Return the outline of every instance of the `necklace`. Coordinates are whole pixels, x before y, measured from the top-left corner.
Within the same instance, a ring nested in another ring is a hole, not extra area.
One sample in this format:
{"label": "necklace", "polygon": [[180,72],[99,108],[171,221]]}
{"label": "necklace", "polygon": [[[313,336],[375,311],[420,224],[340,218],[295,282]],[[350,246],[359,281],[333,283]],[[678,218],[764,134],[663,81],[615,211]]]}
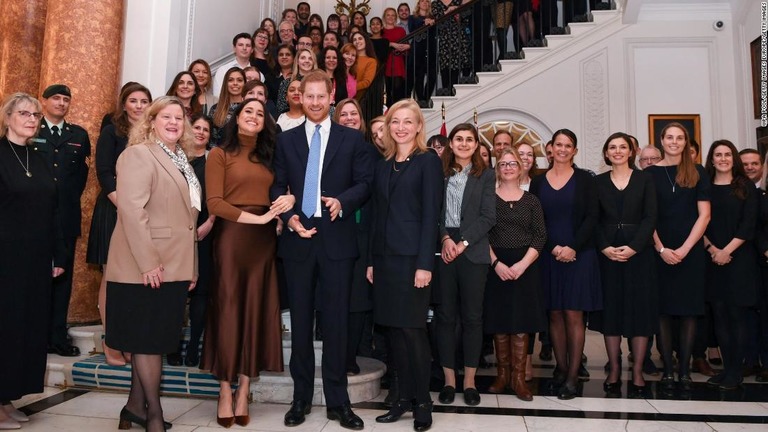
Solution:
{"label": "necklace", "polygon": [[672,186],[672,193],[675,193],[675,181],[674,183],[669,175],[667,168],[667,167],[665,164],[664,169],[665,173],[668,179],[668,180]]}
{"label": "necklace", "polygon": [[397,164],[400,162],[401,166],[410,161],[410,158],[413,152],[413,149],[406,157],[403,161],[398,161],[397,158],[397,154],[395,157],[393,161],[393,169],[395,172],[399,172],[401,170],[397,168]]}
{"label": "necklace", "polygon": [[28,146],[25,146],[26,152],[26,166],[23,164],[20,158],[16,152],[13,146],[9,141],[9,145],[17,159],[20,165],[21,165],[25,172],[27,177],[32,177],[32,175],[29,170],[29,153]]}

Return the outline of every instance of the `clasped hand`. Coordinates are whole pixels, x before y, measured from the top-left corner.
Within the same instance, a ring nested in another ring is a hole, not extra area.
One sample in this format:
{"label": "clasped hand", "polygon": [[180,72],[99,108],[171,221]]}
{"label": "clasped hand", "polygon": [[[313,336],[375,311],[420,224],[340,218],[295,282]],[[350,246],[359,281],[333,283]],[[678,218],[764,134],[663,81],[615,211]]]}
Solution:
{"label": "clasped hand", "polygon": [[520,278],[523,275],[527,268],[527,266],[521,262],[517,262],[511,266],[508,266],[502,262],[498,262],[495,267],[494,270],[499,278],[503,281],[516,280]]}
{"label": "clasped hand", "polygon": [[619,262],[625,262],[634,255],[637,253],[634,250],[628,246],[624,245],[625,246],[613,247],[609,246],[602,250],[602,252],[605,256],[611,260]]}
{"label": "clasped hand", "polygon": [[576,260],[576,251],[572,248],[568,246],[564,246],[556,245],[551,252],[557,261],[564,262],[568,263]]}
{"label": "clasped hand", "polygon": [[442,245],[441,257],[446,264],[451,262],[464,252],[466,248],[463,242],[457,244],[450,238],[446,238]]}

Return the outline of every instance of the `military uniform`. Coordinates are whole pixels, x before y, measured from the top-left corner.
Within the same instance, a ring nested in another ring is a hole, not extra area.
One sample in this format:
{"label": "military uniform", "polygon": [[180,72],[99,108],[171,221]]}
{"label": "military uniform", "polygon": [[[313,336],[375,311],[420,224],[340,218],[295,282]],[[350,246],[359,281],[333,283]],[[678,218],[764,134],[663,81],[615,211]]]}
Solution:
{"label": "military uniform", "polygon": [[49,338],[49,346],[62,346],[69,345],[67,338],[67,316],[72,284],[76,240],[81,234],[81,207],[80,200],[86,184],[89,169],[87,161],[91,153],[91,147],[89,137],[85,129],[77,125],[65,122],[59,126],[50,124],[45,118],[41,123],[39,134],[31,143],[31,148],[44,158],[53,175],[58,191],[58,216],[67,247],[67,254],[62,275],[54,279],[53,283]]}

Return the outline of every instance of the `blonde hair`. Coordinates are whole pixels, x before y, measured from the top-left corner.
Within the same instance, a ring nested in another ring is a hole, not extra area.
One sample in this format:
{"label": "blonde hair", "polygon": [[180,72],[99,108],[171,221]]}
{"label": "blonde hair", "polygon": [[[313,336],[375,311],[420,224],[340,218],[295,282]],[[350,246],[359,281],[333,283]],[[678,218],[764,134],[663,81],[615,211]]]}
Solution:
{"label": "blonde hair", "polygon": [[152,123],[156,118],[159,112],[172,105],[178,105],[181,109],[183,117],[183,132],[178,142],[181,147],[188,156],[193,149],[194,141],[194,137],[192,133],[192,128],[181,100],[174,96],[163,96],[156,99],[144,112],[141,119],[134,124],[130,131],[129,138],[127,146],[143,144],[148,145],[155,143],[158,139],[154,131],[154,127]]}
{"label": "blonde hair", "polygon": [[502,160],[505,155],[511,155],[518,164],[520,171],[519,171],[522,175],[522,160],[517,151],[518,150],[506,148],[501,151],[498,158],[496,162],[495,171],[497,187],[501,184],[501,170],[498,163]]}
{"label": "blonde hair", "polygon": [[[0,114],[0,138],[7,136],[9,118],[15,109],[20,105],[24,103],[32,104],[38,112],[42,111],[41,103],[34,97],[28,94],[19,92],[9,95],[3,102]],[[37,131],[34,136],[29,138],[30,139],[37,135]],[[39,125],[39,120],[38,121],[38,127]]]}
{"label": "blonde hair", "polygon": [[312,60],[313,66],[310,72],[313,71],[318,70],[317,60],[317,56],[311,51],[307,49],[299,49],[296,53],[294,60],[293,68],[292,73],[292,79],[297,79],[299,73],[300,75],[299,64],[299,57],[303,52],[307,52]]}
{"label": "blonde hair", "polygon": [[334,122],[338,123],[340,118],[342,108],[346,105],[350,104],[354,105],[357,110],[361,120],[359,131],[365,134],[367,131],[366,123],[363,114],[362,109],[359,103],[356,99],[352,98],[346,98],[336,104],[336,108],[333,117]]}
{"label": "blonde hair", "polygon": [[414,140],[414,153],[418,154],[428,151],[424,130],[425,120],[420,108],[416,102],[412,99],[403,99],[392,105],[385,115],[385,124],[383,137],[384,149],[383,154],[386,159],[392,159],[397,153],[397,145],[391,135],[389,128],[394,113],[401,109],[408,109],[416,115],[418,124],[423,130],[418,131]]}

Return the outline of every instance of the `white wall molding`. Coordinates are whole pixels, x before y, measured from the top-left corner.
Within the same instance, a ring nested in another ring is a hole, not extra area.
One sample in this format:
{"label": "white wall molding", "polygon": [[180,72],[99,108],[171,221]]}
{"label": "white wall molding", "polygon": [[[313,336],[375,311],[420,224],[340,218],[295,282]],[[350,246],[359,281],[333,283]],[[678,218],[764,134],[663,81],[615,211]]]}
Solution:
{"label": "white wall molding", "polygon": [[607,50],[603,49],[594,55],[582,61],[580,66],[582,98],[582,125],[581,150],[577,155],[581,161],[577,163],[582,166],[592,167],[601,166],[604,162],[600,151],[602,143],[610,133],[608,123],[610,108],[608,82],[608,69]]}
{"label": "white wall molding", "polygon": [[[658,22],[661,21],[671,21],[678,22],[682,21],[721,20],[728,23],[732,20],[730,3],[673,3],[659,3],[641,4],[637,18],[637,22],[650,21]],[[635,3],[638,0],[634,0],[629,3]]]}

